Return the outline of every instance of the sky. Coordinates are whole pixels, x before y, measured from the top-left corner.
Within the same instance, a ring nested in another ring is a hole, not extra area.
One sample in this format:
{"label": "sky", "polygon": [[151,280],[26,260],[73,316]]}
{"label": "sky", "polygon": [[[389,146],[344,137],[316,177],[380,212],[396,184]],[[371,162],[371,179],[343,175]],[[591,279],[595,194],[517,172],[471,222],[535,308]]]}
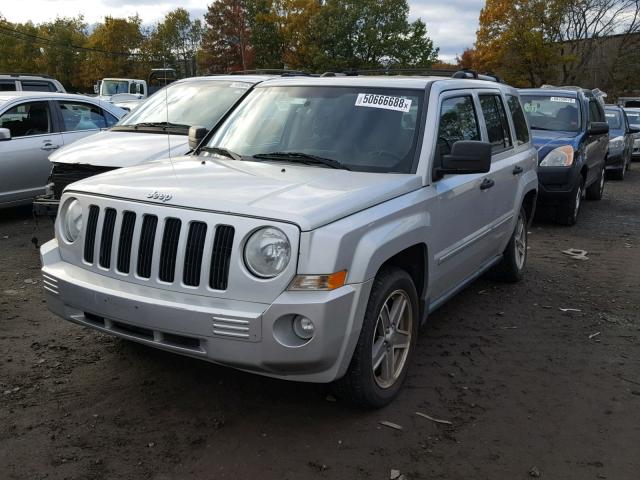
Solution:
{"label": "sky", "polygon": [[[186,8],[191,14],[193,18],[202,17],[210,0],[36,0],[0,0],[0,15],[13,22],[25,22],[30,20],[36,24],[53,19],[57,16],[75,16],[81,13],[88,23],[97,23],[106,15],[117,17],[124,17],[139,14],[144,24],[153,24],[174,8],[181,7]],[[468,47],[473,46],[480,8],[485,4],[484,0],[449,0],[444,2],[437,0],[408,0],[411,9],[410,19],[422,18],[425,22],[430,36],[440,49],[440,59],[451,61]]]}

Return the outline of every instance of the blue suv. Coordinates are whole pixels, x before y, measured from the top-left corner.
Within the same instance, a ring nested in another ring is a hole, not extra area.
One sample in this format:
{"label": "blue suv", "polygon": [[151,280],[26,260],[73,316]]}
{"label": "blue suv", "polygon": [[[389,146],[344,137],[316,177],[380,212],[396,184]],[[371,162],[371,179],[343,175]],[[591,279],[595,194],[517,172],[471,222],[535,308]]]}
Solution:
{"label": "blue suv", "polygon": [[537,89],[521,89],[520,94],[524,110],[532,131],[533,142],[538,151],[539,161],[538,177],[539,181],[538,210],[551,215],[556,222],[566,225],[572,225],[576,223],[583,199],[601,200],[604,188],[606,160],[609,142],[609,127],[606,120],[601,92],[574,87],[544,87]]}

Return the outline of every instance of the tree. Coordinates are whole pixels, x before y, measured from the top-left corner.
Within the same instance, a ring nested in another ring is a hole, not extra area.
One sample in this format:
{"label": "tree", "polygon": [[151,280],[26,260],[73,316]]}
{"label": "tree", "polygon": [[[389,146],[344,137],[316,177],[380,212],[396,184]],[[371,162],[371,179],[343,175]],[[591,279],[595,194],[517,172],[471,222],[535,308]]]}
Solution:
{"label": "tree", "polygon": [[177,64],[181,68],[183,76],[192,76],[196,74],[195,61],[197,52],[202,41],[203,33],[202,22],[198,19],[192,21],[189,12],[183,8],[178,8],[166,14],[162,22],[158,23],[155,28],[148,35],[147,41],[149,46],[147,50],[151,55],[153,63],[158,64],[162,62],[171,65]]}
{"label": "tree", "polygon": [[38,34],[38,29],[30,22],[23,24],[15,24],[7,21],[4,17],[0,16],[0,71],[11,72],[38,73],[38,61],[42,55],[38,43],[33,40]]}
{"label": "tree", "polygon": [[408,21],[409,7],[406,0],[327,0],[312,21],[314,58],[313,63],[317,70],[337,70],[379,68],[383,66],[430,66],[437,58],[437,50],[426,34],[426,27],[420,19],[411,24]]}
{"label": "tree", "polygon": [[249,68],[253,65],[253,50],[250,42],[251,36],[249,21],[249,14],[246,2],[242,0],[219,0],[210,4],[205,15],[205,20],[207,29],[204,35],[202,43],[202,49],[199,56],[199,62],[202,67],[210,72],[224,72],[236,70],[243,70]]}

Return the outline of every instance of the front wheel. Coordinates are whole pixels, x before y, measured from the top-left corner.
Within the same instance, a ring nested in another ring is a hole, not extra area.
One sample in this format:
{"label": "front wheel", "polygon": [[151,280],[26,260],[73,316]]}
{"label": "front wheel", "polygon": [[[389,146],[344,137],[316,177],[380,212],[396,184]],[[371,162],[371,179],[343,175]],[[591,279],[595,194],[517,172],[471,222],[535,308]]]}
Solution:
{"label": "front wheel", "polygon": [[575,225],[579,214],[582,202],[582,198],[584,193],[584,179],[580,177],[577,185],[572,192],[568,201],[558,207],[556,217],[557,223],[569,226]]}
{"label": "front wheel", "polygon": [[606,170],[604,166],[601,171],[597,181],[590,185],[586,190],[586,198],[589,200],[595,200],[597,201],[602,199],[604,190],[605,182]]}
{"label": "front wheel", "polygon": [[374,281],[358,342],[346,375],[334,383],[334,388],[337,395],[358,405],[369,408],[379,408],[391,402],[399,392],[405,379],[415,345],[418,329],[418,298],[415,286],[409,274],[404,270],[391,266],[380,271]]}

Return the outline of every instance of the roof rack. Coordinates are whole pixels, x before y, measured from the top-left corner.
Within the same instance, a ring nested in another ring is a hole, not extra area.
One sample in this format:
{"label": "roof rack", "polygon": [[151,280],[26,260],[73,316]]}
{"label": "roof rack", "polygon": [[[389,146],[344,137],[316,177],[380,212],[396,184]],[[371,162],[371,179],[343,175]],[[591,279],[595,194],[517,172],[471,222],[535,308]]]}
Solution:
{"label": "roof rack", "polygon": [[468,69],[463,69],[454,73],[451,77],[458,79],[474,79],[479,80],[490,81],[499,83],[503,83],[503,80],[498,76],[491,73],[487,73],[481,74],[474,70]]}
{"label": "roof rack", "polygon": [[253,69],[251,70],[247,70],[233,71],[228,73],[228,75],[271,75],[292,76],[319,76],[319,75],[297,70],[281,69]]}
{"label": "roof rack", "polygon": [[4,73],[0,72],[0,75],[5,75],[13,77],[21,77],[25,76],[38,77],[53,79],[53,77],[47,74],[33,73]]}

